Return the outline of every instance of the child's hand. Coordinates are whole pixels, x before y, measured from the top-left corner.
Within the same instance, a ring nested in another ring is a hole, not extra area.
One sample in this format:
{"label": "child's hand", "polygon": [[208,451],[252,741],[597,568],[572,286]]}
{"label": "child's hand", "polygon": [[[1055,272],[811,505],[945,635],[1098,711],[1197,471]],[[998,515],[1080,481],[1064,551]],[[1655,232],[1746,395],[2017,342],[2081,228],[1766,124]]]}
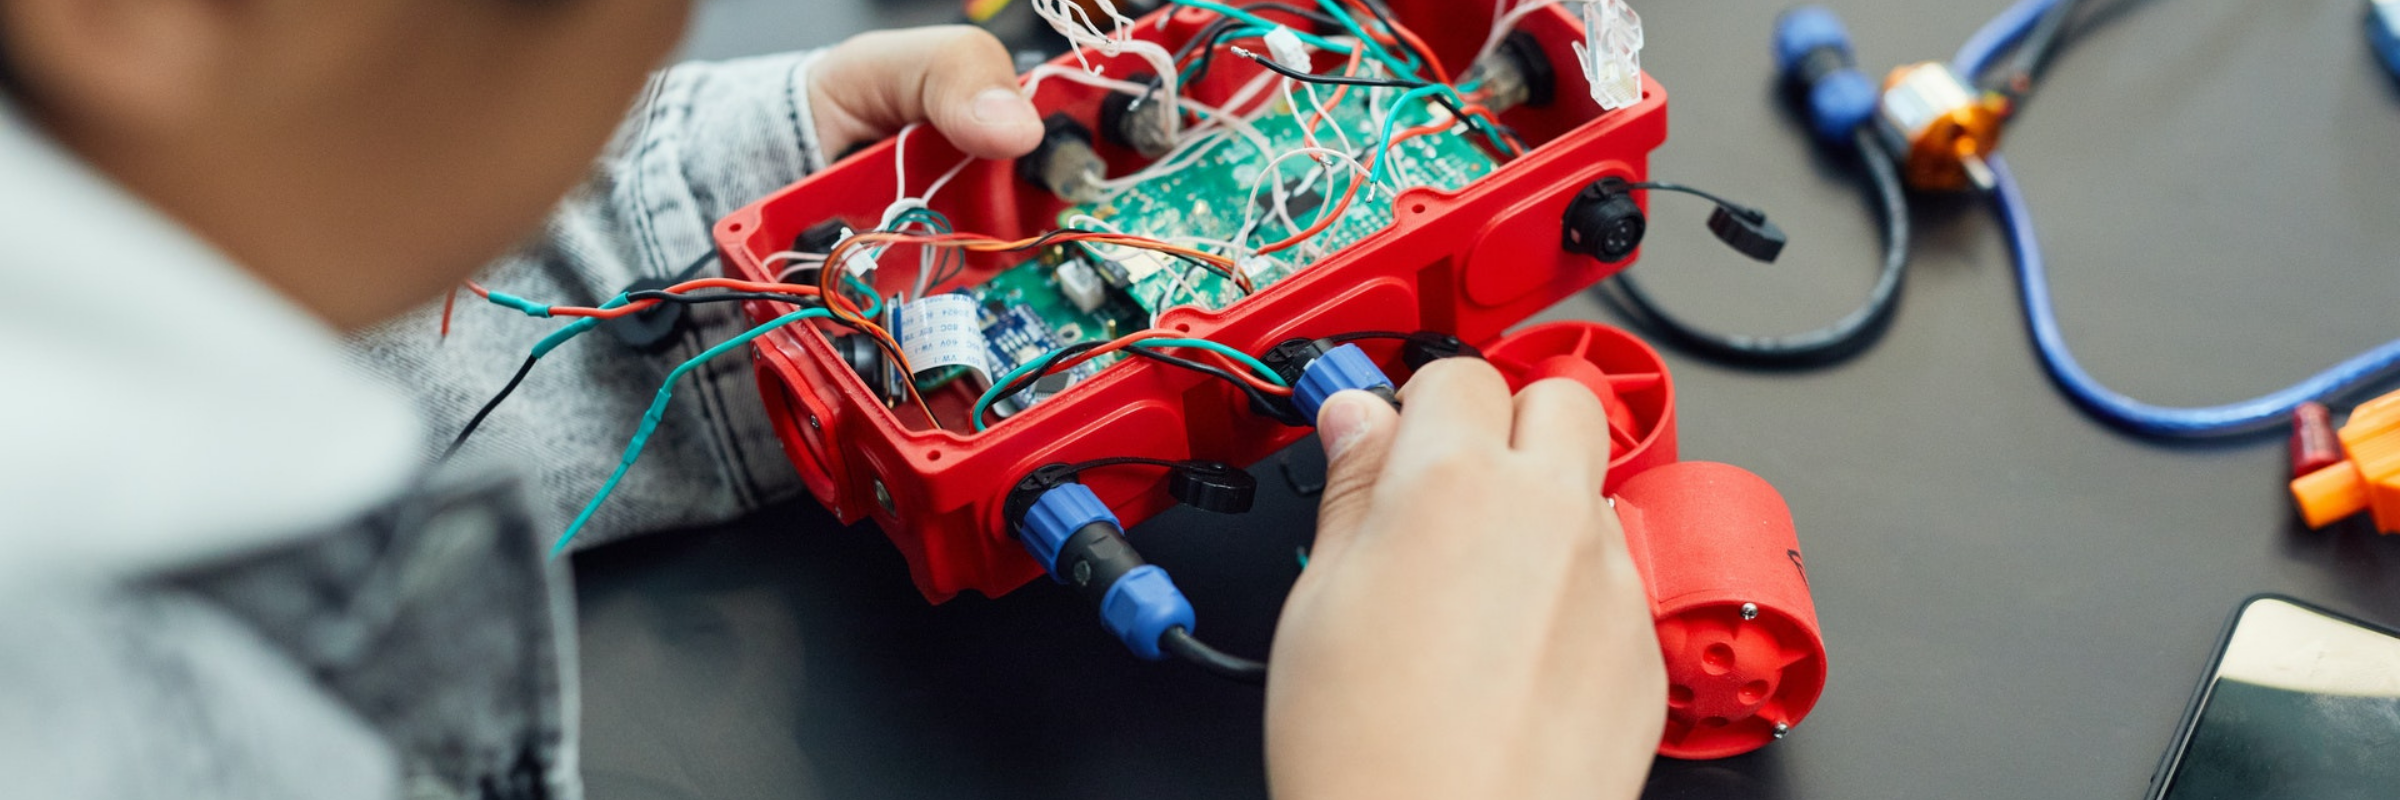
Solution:
{"label": "child's hand", "polygon": [[1631,561],[1617,518],[1600,494],[1610,452],[1604,412],[1589,390],[1567,381],[1540,381],[1511,399],[1501,375],[1477,359],[1449,359],[1427,366],[1406,385],[1404,415],[1365,393],[1345,392],[1323,406],[1318,427],[1332,460],[1313,556],[1287,602],[1274,645],[1266,713],[1270,787],[1283,800],[1447,798],[1634,798],[1663,731],[1667,691],[1663,663],[1642,584]]}
{"label": "child's hand", "polygon": [[966,25],[871,32],[853,37],[821,57],[810,73],[811,103],[822,149],[835,158],[857,144],[889,136],[908,124],[927,120],[967,154],[994,159],[1015,158],[1033,150],[1043,136],[1042,122],[1030,103],[1020,94],[1010,53],[987,32]]}

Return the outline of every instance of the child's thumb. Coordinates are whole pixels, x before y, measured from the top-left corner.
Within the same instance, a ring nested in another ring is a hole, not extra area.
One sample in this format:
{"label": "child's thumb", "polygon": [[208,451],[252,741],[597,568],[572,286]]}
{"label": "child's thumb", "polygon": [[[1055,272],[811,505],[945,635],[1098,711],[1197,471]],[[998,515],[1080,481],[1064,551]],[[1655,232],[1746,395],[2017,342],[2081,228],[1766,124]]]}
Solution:
{"label": "child's thumb", "polygon": [[947,26],[870,33],[858,36],[829,52],[811,71],[812,109],[827,151],[836,157],[851,144],[880,138],[912,123],[929,122],[967,155],[997,159],[1015,158],[1032,150],[1043,137],[1042,121],[1020,91],[1009,52],[986,31],[966,26]]}
{"label": "child's thumb", "polygon": [[1375,486],[1381,475],[1398,422],[1398,413],[1389,402],[1366,392],[1352,390],[1335,393],[1319,408],[1318,433],[1329,459],[1326,487],[1321,501],[1316,542],[1312,550],[1312,561],[1333,558],[1355,535],[1369,511]]}

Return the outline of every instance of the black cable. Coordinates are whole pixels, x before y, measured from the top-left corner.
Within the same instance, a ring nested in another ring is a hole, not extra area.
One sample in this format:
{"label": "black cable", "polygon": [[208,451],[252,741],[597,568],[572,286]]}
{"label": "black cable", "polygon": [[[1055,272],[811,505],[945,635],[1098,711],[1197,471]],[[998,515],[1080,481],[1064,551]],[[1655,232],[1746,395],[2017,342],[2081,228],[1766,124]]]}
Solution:
{"label": "black cable", "polygon": [[1213,675],[1235,681],[1255,685],[1264,685],[1267,677],[1267,665],[1262,662],[1231,655],[1215,649],[1196,639],[1183,626],[1174,626],[1167,629],[1159,640],[1161,648]]}
{"label": "black cable", "polygon": [[1908,256],[1910,229],[1906,196],[1893,159],[1880,138],[1864,126],[1855,135],[1860,157],[1871,175],[1885,223],[1885,255],[1881,273],[1861,306],[1828,326],[1797,334],[1769,337],[1721,333],[1701,328],[1667,311],[1648,295],[1630,274],[1620,273],[1613,281],[1625,299],[1649,325],[1691,351],[1720,360],[1763,366],[1786,366],[1828,361],[1855,353],[1884,329],[1896,308]]}
{"label": "black cable", "polygon": [[460,450],[468,439],[496,408],[515,391],[528,375],[539,359],[539,356],[529,356],[503,388],[477,411],[465,425],[446,449],[434,462],[438,465],[444,463]]}
{"label": "black cable", "polygon": [[1701,198],[1739,214],[1754,221],[1765,218],[1764,213],[1698,188],[1659,180],[1624,184],[1626,190],[1645,190],[1681,193]]}

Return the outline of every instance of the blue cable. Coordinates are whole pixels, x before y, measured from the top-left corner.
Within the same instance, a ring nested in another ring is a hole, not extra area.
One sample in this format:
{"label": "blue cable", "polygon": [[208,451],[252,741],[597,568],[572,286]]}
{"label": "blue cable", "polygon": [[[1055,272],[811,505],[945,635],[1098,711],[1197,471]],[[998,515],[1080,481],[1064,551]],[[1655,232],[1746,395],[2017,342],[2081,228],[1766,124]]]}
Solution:
{"label": "blue cable", "polygon": [[2026,36],[2039,21],[2040,17],[2061,0],[2019,0],[1976,31],[1962,46],[1952,60],[1953,69],[1964,79],[1971,83],[1987,69],[1991,61]]}
{"label": "blue cable", "polygon": [[[2109,422],[2148,436],[2195,437],[2241,433],[2273,425],[2289,417],[2298,405],[2347,391],[2400,367],[2400,338],[2369,350],[2286,388],[2249,400],[2212,407],[2165,407],[2141,402],[2098,383],[2075,359],[2058,324],[2047,281],[2046,268],[2027,201],[2004,160],[1996,154],[1987,160],[1995,180],[1994,201],[2013,253],[2030,334],[2049,374],[2077,403]],[[1957,54],[1953,68],[1972,82],[2002,50],[2023,37],[2057,0],[2021,0],[1978,31]]]}
{"label": "blue cable", "polygon": [[[556,542],[549,556],[554,559],[563,552],[603,504],[638,458],[651,435],[662,420],[676,382],[683,376],[707,361],[745,345],[764,334],[802,320],[833,316],[824,308],[808,308],[785,314],[706,350],[672,370],[663,382],[614,471]],[[564,341],[576,327],[570,326],[552,337]]]}

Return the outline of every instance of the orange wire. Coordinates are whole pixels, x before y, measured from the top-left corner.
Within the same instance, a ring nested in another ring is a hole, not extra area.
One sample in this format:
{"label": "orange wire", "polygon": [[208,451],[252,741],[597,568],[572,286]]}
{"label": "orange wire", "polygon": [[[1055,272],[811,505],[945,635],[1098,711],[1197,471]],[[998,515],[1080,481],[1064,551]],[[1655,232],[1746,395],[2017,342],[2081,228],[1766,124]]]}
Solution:
{"label": "orange wire", "polygon": [[457,287],[453,286],[446,294],[440,322],[440,337],[445,340],[450,333],[452,316],[455,307]]}
{"label": "orange wire", "polygon": [[[1403,39],[1416,51],[1425,57],[1428,65],[1434,72],[1438,83],[1448,84],[1453,82],[1450,74],[1431,48],[1411,30],[1394,20],[1391,25],[1392,32]],[[1358,10],[1367,12],[1370,17],[1378,16],[1360,2],[1349,3]],[[1390,37],[1377,36],[1378,40],[1388,45],[1398,45]]]}

